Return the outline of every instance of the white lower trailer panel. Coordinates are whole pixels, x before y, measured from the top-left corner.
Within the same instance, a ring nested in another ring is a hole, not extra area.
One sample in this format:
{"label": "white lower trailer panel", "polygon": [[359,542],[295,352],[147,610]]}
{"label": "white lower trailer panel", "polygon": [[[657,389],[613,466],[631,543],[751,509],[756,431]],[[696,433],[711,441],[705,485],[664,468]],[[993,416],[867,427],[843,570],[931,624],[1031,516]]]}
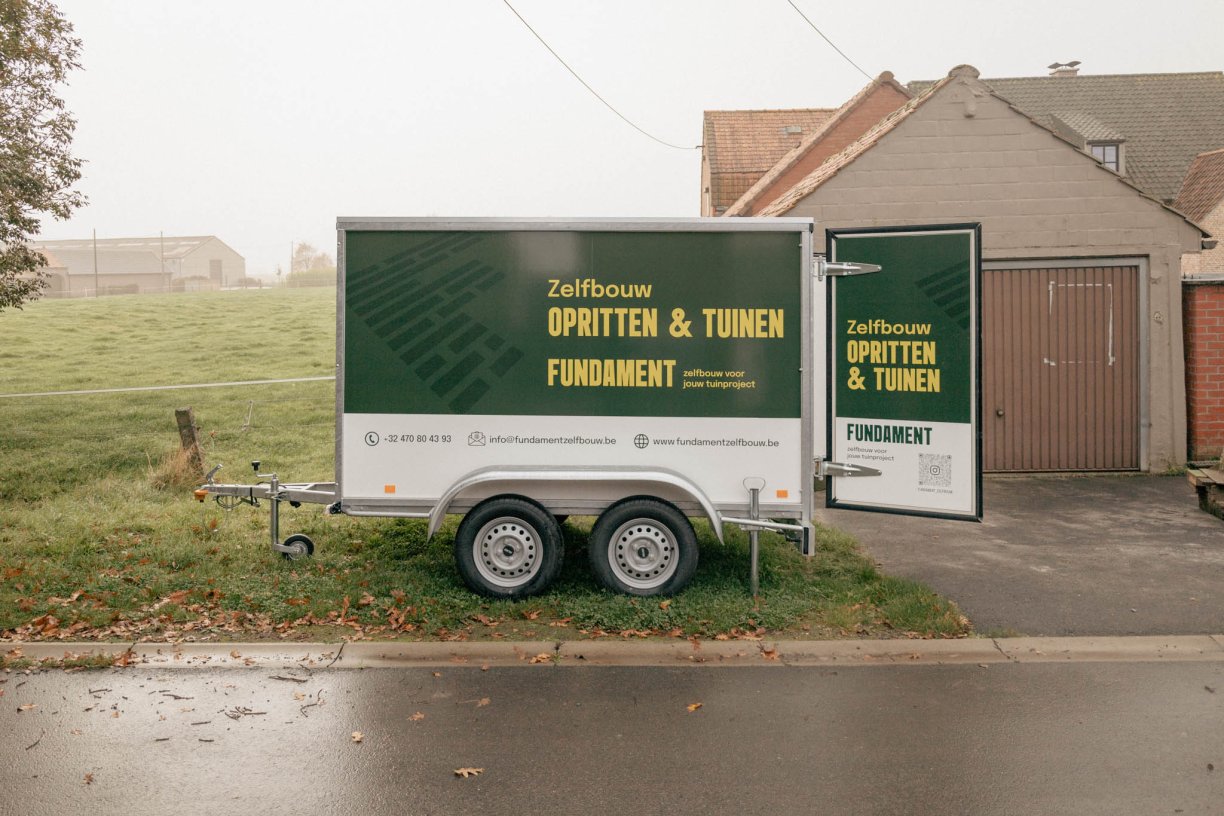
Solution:
{"label": "white lower trailer panel", "polygon": [[[566,468],[627,467],[655,468],[683,472],[718,507],[744,507],[749,497],[744,478],[763,478],[762,503],[776,511],[791,509],[798,514],[805,500],[802,460],[802,427],[799,419],[753,418],[621,417],[347,414],[342,419],[341,483],[346,504],[375,501],[408,505],[430,504],[465,476],[479,469],[501,466]],[[590,488],[577,483],[557,499],[587,500]]]}

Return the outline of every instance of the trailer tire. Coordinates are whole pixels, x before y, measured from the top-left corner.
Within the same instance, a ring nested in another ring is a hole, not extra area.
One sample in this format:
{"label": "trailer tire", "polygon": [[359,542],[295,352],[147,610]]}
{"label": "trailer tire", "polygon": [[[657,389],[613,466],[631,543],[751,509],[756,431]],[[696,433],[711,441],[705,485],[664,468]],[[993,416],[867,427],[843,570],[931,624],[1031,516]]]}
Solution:
{"label": "trailer tire", "polygon": [[588,552],[591,568],[602,585],[619,593],[639,596],[670,595],[681,591],[693,577],[698,563],[698,547],[695,533],[688,519],[672,505],[655,499],[639,498],[624,501],[607,509],[594,524],[589,540]]}
{"label": "trailer tire", "polygon": [[314,550],[314,543],[308,536],[301,534],[297,534],[287,537],[282,544],[287,547],[293,547],[295,552],[281,552],[282,557],[288,561],[294,561],[299,559],[313,556]]}
{"label": "trailer tire", "polygon": [[555,518],[533,502],[513,497],[493,497],[476,506],[465,516],[456,533],[454,551],[457,568],[466,585],[477,593],[494,598],[515,599],[538,594],[546,590],[560,572],[563,553],[562,533]]}

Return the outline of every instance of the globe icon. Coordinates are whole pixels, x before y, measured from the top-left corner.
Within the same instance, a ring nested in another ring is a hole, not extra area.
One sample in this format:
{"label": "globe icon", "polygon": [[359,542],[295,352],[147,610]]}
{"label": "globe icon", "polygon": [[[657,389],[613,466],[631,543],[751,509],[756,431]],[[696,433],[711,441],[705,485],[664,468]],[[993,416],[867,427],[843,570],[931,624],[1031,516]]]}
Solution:
{"label": "globe icon", "polygon": [[650,441],[649,437],[644,434],[639,434],[635,436],[634,441],[635,446],[640,449],[644,449],[649,445]]}

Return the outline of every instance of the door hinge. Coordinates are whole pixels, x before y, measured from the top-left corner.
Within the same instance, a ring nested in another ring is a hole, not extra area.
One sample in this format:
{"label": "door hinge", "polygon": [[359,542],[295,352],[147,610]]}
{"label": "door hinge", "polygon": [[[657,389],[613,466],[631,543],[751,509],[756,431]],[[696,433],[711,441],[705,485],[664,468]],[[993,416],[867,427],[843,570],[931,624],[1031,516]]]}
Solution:
{"label": "door hinge", "polygon": [[826,276],[852,276],[876,273],[882,270],[881,265],[849,262],[828,262],[823,255],[814,254],[814,271],[818,280],[823,281]]}
{"label": "door hinge", "polygon": [[861,465],[832,462],[817,456],[815,460],[815,470],[817,478],[826,478],[830,476],[845,477],[881,476],[882,472],[877,469]]}

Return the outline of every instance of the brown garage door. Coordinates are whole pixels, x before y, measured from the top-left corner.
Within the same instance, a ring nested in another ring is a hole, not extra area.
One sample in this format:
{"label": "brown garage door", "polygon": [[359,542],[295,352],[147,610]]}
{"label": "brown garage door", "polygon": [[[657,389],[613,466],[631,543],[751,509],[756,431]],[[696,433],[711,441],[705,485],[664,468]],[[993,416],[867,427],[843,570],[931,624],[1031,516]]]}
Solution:
{"label": "brown garage door", "polygon": [[992,269],[983,273],[983,403],[983,464],[986,471],[1130,470],[1139,468],[1138,372],[1139,368],[1138,294],[1139,272],[1138,266],[1069,267]]}

